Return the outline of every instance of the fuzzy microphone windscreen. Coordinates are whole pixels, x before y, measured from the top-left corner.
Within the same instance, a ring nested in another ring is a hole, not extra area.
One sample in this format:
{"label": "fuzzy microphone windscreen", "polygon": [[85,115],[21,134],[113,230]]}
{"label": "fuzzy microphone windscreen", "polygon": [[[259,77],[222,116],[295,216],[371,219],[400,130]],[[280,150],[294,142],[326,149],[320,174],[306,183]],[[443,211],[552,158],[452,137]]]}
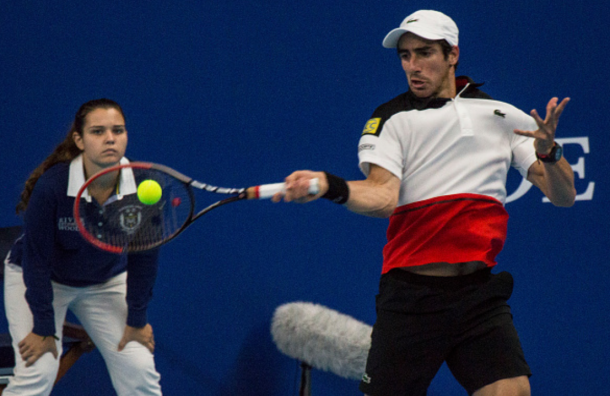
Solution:
{"label": "fuzzy microphone windscreen", "polygon": [[364,373],[368,352],[370,348],[372,327],[349,316],[317,304],[302,302],[295,302],[282,305],[277,308],[273,316],[271,329],[272,337],[278,348],[281,352],[300,361],[304,362],[317,369],[328,371],[345,378],[352,379],[360,379]]}

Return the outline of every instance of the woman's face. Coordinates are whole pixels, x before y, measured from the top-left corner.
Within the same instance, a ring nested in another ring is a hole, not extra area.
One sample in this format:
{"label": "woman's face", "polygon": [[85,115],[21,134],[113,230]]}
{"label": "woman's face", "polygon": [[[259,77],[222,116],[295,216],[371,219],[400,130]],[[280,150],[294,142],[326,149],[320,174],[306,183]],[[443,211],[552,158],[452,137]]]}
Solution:
{"label": "woman's face", "polygon": [[102,169],[118,164],[120,160],[124,155],[127,147],[127,131],[125,127],[125,122],[121,112],[113,108],[99,108],[90,112],[85,119],[82,136],[75,132],[73,137],[78,148],[83,151],[83,155],[85,170],[88,177]]}

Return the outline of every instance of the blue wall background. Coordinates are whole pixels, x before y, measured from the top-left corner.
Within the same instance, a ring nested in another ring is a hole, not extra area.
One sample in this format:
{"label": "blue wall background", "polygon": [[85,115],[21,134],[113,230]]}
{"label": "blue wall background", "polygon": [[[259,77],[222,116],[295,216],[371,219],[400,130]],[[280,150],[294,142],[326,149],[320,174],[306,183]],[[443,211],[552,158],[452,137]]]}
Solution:
{"label": "blue wall background", "polygon": [[[0,118],[2,127],[0,225],[20,223],[13,210],[26,177],[63,137],[80,103],[103,96],[121,102],[127,115],[131,157],[166,164],[203,181],[230,187],[280,181],[294,169],[324,169],[351,179],[359,178],[356,147],[362,127],[376,106],[407,89],[405,78],[394,53],[381,47],[382,37],[418,7],[437,9],[452,16],[460,28],[460,72],[486,82],[485,91],[528,112],[534,107],[542,112],[551,96],[573,98],[561,119],[557,136],[565,140],[565,157],[577,167],[578,202],[571,209],[560,209],[542,201],[542,194],[534,188],[516,199],[520,178],[510,175],[509,236],[498,269],[512,272],[517,282],[511,303],[524,348],[534,374],[531,381],[535,395],[605,394],[608,386],[608,279],[610,272],[605,253],[608,248],[608,151],[607,70],[610,52],[607,3],[566,1],[432,1],[419,5],[404,1],[235,1],[70,1],[52,2],[25,0],[0,3]],[[161,269],[149,313],[158,344],[156,358],[166,395],[296,395],[298,363],[277,351],[269,332],[271,316],[278,305],[299,300],[322,304],[371,324],[375,318],[374,305],[387,221],[356,216],[329,202],[297,205],[246,202],[214,213],[163,249]],[[99,390],[95,394],[113,394],[100,354],[86,354],[56,388],[54,395],[83,394],[83,384]],[[314,395],[357,395],[357,382],[314,370]],[[444,367],[433,382],[429,395],[465,395]]]}

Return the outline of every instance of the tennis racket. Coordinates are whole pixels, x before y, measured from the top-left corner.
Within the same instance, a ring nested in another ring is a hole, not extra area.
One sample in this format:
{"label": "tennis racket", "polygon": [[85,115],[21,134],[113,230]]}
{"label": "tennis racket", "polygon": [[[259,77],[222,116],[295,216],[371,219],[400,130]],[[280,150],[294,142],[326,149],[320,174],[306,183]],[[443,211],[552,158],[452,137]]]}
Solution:
{"label": "tennis racket", "polygon": [[[74,217],[80,233],[86,241],[103,250],[114,253],[133,252],[143,251],[155,248],[172,240],[196,220],[212,210],[229,203],[251,199],[269,199],[276,193],[285,191],[284,183],[267,184],[246,188],[222,188],[199,182],[164,165],[142,162],[133,162],[107,168],[94,175],[80,188],[74,203]],[[89,195],[89,191],[105,179],[116,177],[117,171],[119,176],[116,185],[116,191],[103,204]],[[195,213],[195,202],[194,189],[231,196],[214,203]],[[148,185],[157,183],[157,193],[160,187],[160,198],[145,199],[139,200],[138,187],[143,181],[147,181]],[[318,179],[311,179],[309,193],[315,195],[319,192]]]}

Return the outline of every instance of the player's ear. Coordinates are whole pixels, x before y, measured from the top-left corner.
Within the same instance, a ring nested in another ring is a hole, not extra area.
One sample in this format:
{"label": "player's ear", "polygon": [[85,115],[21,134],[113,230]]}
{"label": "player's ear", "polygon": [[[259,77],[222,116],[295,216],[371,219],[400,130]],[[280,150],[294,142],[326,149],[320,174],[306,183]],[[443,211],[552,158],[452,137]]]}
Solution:
{"label": "player's ear", "polygon": [[79,133],[75,131],[72,136],[74,142],[77,147],[82,151],[84,151],[84,146],[82,137]]}
{"label": "player's ear", "polygon": [[452,46],[452,48],[448,55],[448,59],[449,63],[453,66],[457,65],[457,64],[459,60],[459,47],[457,46]]}

